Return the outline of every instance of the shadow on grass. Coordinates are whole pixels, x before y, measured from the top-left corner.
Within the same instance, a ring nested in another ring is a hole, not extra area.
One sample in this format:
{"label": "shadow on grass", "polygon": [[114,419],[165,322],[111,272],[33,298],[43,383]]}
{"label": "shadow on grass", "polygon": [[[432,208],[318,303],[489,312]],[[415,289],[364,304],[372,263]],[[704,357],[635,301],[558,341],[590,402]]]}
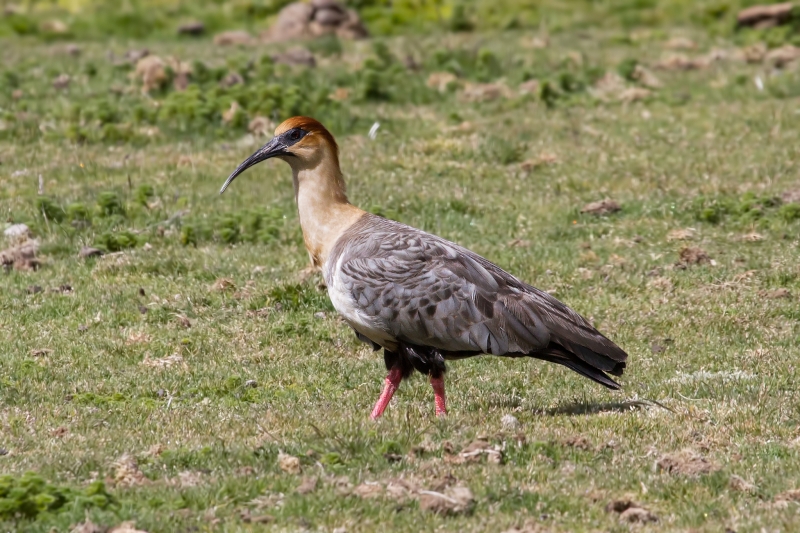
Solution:
{"label": "shadow on grass", "polygon": [[553,408],[536,410],[537,414],[549,416],[568,415],[572,416],[581,415],[590,415],[605,412],[628,412],[650,407],[660,407],[673,412],[671,409],[658,402],[649,400],[632,400],[623,402],[594,402],[574,401]]}

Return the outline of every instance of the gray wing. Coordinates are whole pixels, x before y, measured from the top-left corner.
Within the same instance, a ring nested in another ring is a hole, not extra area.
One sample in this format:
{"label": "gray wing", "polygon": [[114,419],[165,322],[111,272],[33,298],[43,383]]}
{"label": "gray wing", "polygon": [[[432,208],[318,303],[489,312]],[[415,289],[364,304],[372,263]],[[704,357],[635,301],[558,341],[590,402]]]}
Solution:
{"label": "gray wing", "polygon": [[497,355],[529,355],[564,364],[586,375],[584,371],[575,368],[562,359],[577,356],[579,366],[585,363],[599,370],[620,374],[627,356],[622,350],[592,327],[585,319],[548,294],[522,282],[483,258],[451,242],[404,225],[374,216],[365,216],[346,236],[347,244],[333,254],[341,254],[336,279],[349,292],[361,311],[372,319],[376,325],[398,340],[450,352],[485,353]]}

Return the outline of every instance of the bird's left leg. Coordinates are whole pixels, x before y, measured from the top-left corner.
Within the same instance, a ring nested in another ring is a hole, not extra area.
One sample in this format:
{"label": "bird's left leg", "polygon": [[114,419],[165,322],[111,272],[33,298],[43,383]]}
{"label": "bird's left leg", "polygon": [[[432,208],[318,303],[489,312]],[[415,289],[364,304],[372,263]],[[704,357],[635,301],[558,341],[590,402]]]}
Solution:
{"label": "bird's left leg", "polygon": [[383,390],[370,416],[374,420],[381,416],[388,405],[392,397],[398,388],[403,377],[403,373],[400,365],[396,363],[390,370],[386,378]]}
{"label": "bird's left leg", "polygon": [[436,416],[443,416],[447,414],[446,407],[444,378],[444,374],[440,374],[437,378],[432,373],[430,376],[430,382],[435,394],[435,410]]}

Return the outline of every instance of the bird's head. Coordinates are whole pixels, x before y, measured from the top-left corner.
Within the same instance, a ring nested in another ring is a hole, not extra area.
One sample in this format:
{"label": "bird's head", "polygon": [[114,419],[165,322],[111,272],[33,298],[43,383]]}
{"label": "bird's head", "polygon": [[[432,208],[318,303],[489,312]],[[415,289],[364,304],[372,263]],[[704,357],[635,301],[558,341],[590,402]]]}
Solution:
{"label": "bird's head", "polygon": [[287,119],[277,127],[273,138],[239,165],[228,178],[220,190],[220,195],[224,192],[233,180],[248,168],[268,159],[273,158],[278,158],[288,163],[296,173],[304,169],[311,169],[316,168],[323,164],[332,165],[334,171],[339,172],[338,149],[335,139],[323,125],[313,118],[300,116]]}

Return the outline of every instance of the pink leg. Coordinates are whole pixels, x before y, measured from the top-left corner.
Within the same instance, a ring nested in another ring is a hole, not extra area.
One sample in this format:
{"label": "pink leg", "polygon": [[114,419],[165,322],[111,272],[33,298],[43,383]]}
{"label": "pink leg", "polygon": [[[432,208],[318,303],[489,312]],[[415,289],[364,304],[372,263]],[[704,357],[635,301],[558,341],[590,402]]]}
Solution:
{"label": "pink leg", "polygon": [[445,394],[444,377],[435,378],[431,376],[430,382],[435,394],[435,410],[436,416],[443,416],[447,413],[446,409]]}
{"label": "pink leg", "polygon": [[391,369],[386,378],[383,390],[370,416],[374,420],[381,416],[398,388],[402,378],[402,371],[397,365]]}

